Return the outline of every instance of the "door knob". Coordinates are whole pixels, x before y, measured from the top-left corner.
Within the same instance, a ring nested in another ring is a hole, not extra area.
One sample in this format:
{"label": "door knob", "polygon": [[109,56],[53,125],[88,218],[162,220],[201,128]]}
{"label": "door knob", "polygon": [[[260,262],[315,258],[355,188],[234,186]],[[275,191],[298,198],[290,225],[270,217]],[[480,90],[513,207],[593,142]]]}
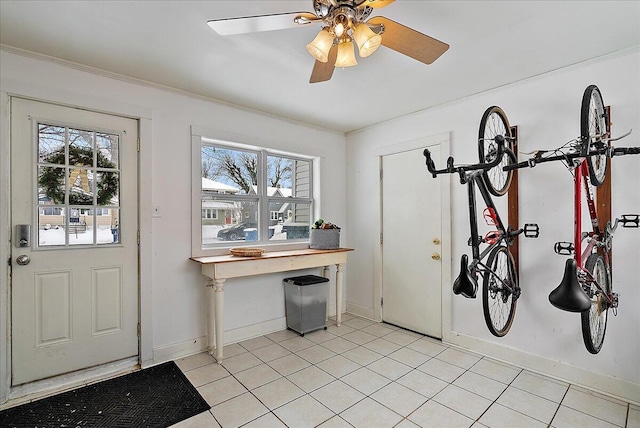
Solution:
{"label": "door knob", "polygon": [[24,266],[29,264],[30,262],[30,257],[27,255],[21,255],[16,258],[16,263],[19,265]]}
{"label": "door knob", "polygon": [[434,260],[440,260],[440,254],[436,253],[433,253],[431,257]]}
{"label": "door knob", "polygon": [[441,241],[437,238],[435,238],[434,237],[433,242],[435,245],[439,245]]}

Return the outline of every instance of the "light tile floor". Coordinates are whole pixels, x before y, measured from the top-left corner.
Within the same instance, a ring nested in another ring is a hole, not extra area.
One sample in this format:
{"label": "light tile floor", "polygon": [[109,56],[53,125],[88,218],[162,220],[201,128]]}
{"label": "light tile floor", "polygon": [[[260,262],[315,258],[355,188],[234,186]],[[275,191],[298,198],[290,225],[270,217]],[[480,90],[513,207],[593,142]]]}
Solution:
{"label": "light tile floor", "polygon": [[293,331],[285,330],[225,347],[225,359],[221,366],[206,352],[175,361],[187,377],[212,407],[209,411],[177,424],[173,428],[218,427],[294,428],[317,427],[327,428],[350,427],[378,428],[443,427],[556,427],[617,427],[640,428],[640,407],[443,344],[436,340],[392,326],[345,314],[341,328],[332,324],[328,329],[309,333],[302,337]]}

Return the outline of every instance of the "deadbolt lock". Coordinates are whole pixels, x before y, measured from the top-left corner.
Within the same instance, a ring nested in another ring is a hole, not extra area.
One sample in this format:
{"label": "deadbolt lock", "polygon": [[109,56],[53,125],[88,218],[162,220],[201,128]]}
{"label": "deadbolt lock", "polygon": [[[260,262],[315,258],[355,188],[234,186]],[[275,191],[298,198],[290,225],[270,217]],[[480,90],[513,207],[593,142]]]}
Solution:
{"label": "deadbolt lock", "polygon": [[441,241],[437,238],[435,238],[434,237],[433,242],[435,245],[439,245]]}
{"label": "deadbolt lock", "polygon": [[434,260],[440,260],[440,254],[436,253],[433,253],[431,257]]}

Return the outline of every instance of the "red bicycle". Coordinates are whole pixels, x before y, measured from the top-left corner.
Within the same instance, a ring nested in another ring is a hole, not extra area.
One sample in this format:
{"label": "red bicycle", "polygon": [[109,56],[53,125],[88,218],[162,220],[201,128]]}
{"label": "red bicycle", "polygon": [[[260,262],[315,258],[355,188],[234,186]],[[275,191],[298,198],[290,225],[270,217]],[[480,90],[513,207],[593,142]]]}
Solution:
{"label": "red bicycle", "polygon": [[[618,294],[613,291],[610,251],[614,234],[619,224],[626,228],[638,228],[640,224],[640,216],[636,214],[626,214],[616,219],[612,225],[609,221],[603,228],[597,215],[595,199],[592,187],[601,185],[604,181],[607,171],[607,159],[615,156],[631,154],[640,154],[640,147],[614,148],[611,143],[627,136],[630,132],[615,139],[611,137],[607,127],[607,115],[600,91],[595,85],[590,85],[584,92],[581,109],[581,136],[557,149],[548,151],[543,150],[535,152],[534,156],[526,161],[505,166],[504,171],[525,167],[533,167],[539,163],[554,161],[562,161],[573,175],[574,181],[574,233],[573,242],[558,242],[553,246],[556,254],[574,256],[566,261],[563,279],[559,286],[550,293],[549,300],[557,308],[568,311],[581,313],[581,324],[584,343],[589,353],[596,354],[601,350],[606,331],[608,310],[612,309],[615,316],[618,305]],[[582,196],[584,192],[592,227],[590,231],[584,233],[582,225]]]}

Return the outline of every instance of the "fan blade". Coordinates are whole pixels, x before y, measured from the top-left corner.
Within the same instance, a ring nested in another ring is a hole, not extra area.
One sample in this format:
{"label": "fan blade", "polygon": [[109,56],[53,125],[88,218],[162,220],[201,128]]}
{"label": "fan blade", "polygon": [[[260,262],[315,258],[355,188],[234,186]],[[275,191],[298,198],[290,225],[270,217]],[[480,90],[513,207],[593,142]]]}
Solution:
{"label": "fan blade", "polygon": [[208,25],[217,33],[224,36],[231,35],[255,32],[276,30],[297,27],[302,24],[313,23],[321,20],[315,14],[308,12],[290,12],[292,13],[273,14],[234,18],[228,18],[212,20],[207,21]]}
{"label": "fan blade", "polygon": [[387,6],[394,2],[396,0],[366,0],[360,5],[363,6],[368,6],[374,8],[382,8]]}
{"label": "fan blade", "polygon": [[309,83],[316,83],[330,80],[334,71],[335,67],[334,65],[337,57],[337,53],[338,49],[337,45],[333,45],[330,50],[327,62],[324,63],[317,60],[315,62],[313,70],[310,78]]}
{"label": "fan blade", "polygon": [[384,17],[374,17],[367,22],[367,24],[374,25],[384,25],[381,44],[387,47],[417,60],[426,64],[432,63],[448,50],[449,45],[436,39],[431,37]]}

